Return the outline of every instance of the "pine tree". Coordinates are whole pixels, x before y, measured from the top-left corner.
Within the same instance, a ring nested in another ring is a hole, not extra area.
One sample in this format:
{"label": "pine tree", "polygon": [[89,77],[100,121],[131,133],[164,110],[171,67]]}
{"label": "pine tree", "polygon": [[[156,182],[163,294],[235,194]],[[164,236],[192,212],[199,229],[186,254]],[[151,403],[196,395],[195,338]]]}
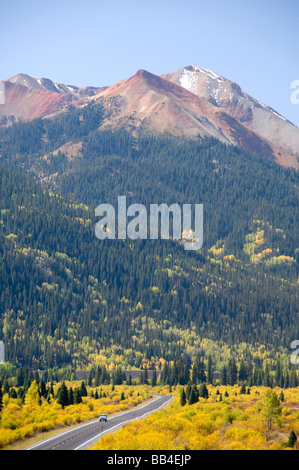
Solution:
{"label": "pine tree", "polygon": [[95,376],[95,385],[96,387],[100,385],[100,383],[101,371],[99,366],[97,366],[97,368]]}
{"label": "pine tree", "polygon": [[143,375],[144,373],[144,379],[143,383],[147,385],[148,385],[148,371],[146,365],[145,367]]}
{"label": "pine tree", "polygon": [[228,383],[231,385],[235,385],[237,382],[237,368],[235,360],[233,358],[229,360],[228,369]]}
{"label": "pine tree", "polygon": [[80,391],[80,390],[77,386],[74,390],[74,404],[78,404],[82,403],[82,397]]}
{"label": "pine tree", "polygon": [[9,392],[9,396],[12,398],[17,398],[17,394],[15,389],[16,388],[12,387]]}
{"label": "pine tree", "polygon": [[226,366],[224,365],[221,371],[221,375],[220,380],[222,385],[228,385],[227,370]]}
{"label": "pine tree", "polygon": [[272,382],[270,374],[270,368],[268,363],[266,363],[264,371],[264,375],[263,384],[265,387],[272,387]]}
{"label": "pine tree", "polygon": [[201,397],[207,399],[209,397],[209,393],[206,385],[204,384],[200,384],[198,392],[199,397]]}
{"label": "pine tree", "polygon": [[157,383],[157,376],[156,369],[154,368],[152,373],[152,377],[151,382],[152,387],[155,387]]}
{"label": "pine tree", "polygon": [[85,382],[83,381],[81,382],[80,391],[81,397],[86,397],[87,395],[87,390],[85,384]]}
{"label": "pine tree", "polygon": [[207,375],[207,383],[211,384],[212,386],[213,382],[213,365],[211,356],[209,354],[208,358],[208,362]]}
{"label": "pine tree", "polygon": [[48,393],[47,389],[46,384],[43,378],[42,378],[40,382],[40,395],[45,398],[47,397],[47,393]]}
{"label": "pine tree", "polygon": [[238,379],[240,383],[245,382],[246,382],[248,378],[248,374],[246,365],[243,359],[240,362],[238,373]]}
{"label": "pine tree", "polygon": [[286,446],[287,447],[293,448],[297,441],[297,437],[294,431],[292,430],[289,435],[288,440]]}
{"label": "pine tree", "polygon": [[70,387],[68,395],[68,404],[71,405],[74,403],[74,398],[73,389],[74,388]]}
{"label": "pine tree", "polygon": [[59,388],[57,394],[57,401],[62,407],[63,408],[67,406],[68,406],[69,403],[68,390],[64,382],[63,382]]}
{"label": "pine tree", "polygon": [[181,406],[185,406],[187,401],[186,396],[186,394],[184,388],[182,388],[180,394],[180,402]]}
{"label": "pine tree", "polygon": [[189,397],[191,393],[192,386],[191,382],[188,382],[187,386],[186,387],[186,397],[188,403],[189,401]]}
{"label": "pine tree", "polygon": [[2,383],[0,380],[0,413],[3,407],[3,394]]}
{"label": "pine tree", "polygon": [[188,399],[188,404],[191,405],[197,402],[198,402],[199,395],[197,387],[194,383],[191,387]]}
{"label": "pine tree", "polygon": [[282,387],[282,368],[280,360],[277,360],[276,364],[275,379],[276,386],[281,387]]}
{"label": "pine tree", "polygon": [[194,362],[192,370],[192,381],[194,384],[201,383],[205,382],[206,380],[205,368],[203,360],[199,355],[197,355]]}

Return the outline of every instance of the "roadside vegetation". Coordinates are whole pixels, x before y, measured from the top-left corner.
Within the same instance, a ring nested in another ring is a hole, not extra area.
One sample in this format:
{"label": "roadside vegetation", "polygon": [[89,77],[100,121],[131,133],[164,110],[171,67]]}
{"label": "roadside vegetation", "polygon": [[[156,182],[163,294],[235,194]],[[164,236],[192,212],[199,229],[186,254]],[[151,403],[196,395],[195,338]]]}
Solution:
{"label": "roadside vegetation", "polygon": [[[297,449],[297,437],[299,433],[299,389],[285,389],[261,387],[246,388],[237,386],[207,386],[208,394],[206,398],[199,396],[189,405],[186,387],[177,387],[171,392],[175,394],[175,400],[167,407],[142,420],[137,420],[126,425],[120,430],[102,437],[92,450],[286,450]],[[201,387],[196,387],[199,392]]]}
{"label": "roadside vegetation", "polygon": [[0,448],[7,448],[12,445],[19,448],[27,445],[28,439],[40,439],[50,432],[55,433],[67,426],[73,426],[98,418],[102,412],[109,416],[131,409],[150,399],[156,394],[171,394],[175,399],[169,406],[145,420],[135,422],[116,433],[105,436],[94,448],[105,449],[271,449],[296,448],[299,429],[299,398],[298,375],[296,368],[290,368],[283,362],[276,360],[275,366],[265,357],[259,369],[243,359],[237,362],[231,357],[216,372],[213,367],[213,360],[204,361],[204,356],[197,355],[192,362],[186,357],[176,361],[166,362],[157,368],[125,371],[120,366],[112,371],[106,364],[96,365],[85,371],[76,371],[70,368],[60,369],[56,368],[43,371],[34,372],[27,367],[16,368],[8,363],[0,366]]}
{"label": "roadside vegetation", "polygon": [[[175,398],[168,406],[141,420],[137,420],[126,425],[122,429],[104,436],[91,450],[271,450],[298,449],[297,438],[299,431],[299,387],[288,388],[240,385],[222,385],[218,380],[214,385],[189,381],[186,385],[161,384],[161,376],[155,385],[152,380],[145,381],[142,375],[137,381],[129,378],[126,382],[116,375],[113,381],[108,384],[95,385],[96,378],[79,381],[67,380],[45,383],[41,381],[33,380],[25,392],[23,387],[0,387],[0,449],[24,448],[29,438],[39,439],[50,432],[57,432],[66,427],[97,419],[102,412],[109,416],[130,409],[152,398],[153,394],[172,394]],[[116,384],[116,379],[122,382]]]}
{"label": "roadside vegetation", "polygon": [[50,386],[50,391],[46,397],[41,395],[40,385],[34,380],[23,397],[18,397],[18,389],[11,388],[9,394],[1,392],[0,433],[0,449],[17,442],[21,443],[26,439],[54,430],[58,430],[64,427],[75,425],[91,420],[98,419],[101,413],[105,413],[109,416],[130,409],[151,398],[152,394],[152,387],[146,386],[135,387],[126,385],[102,385],[98,387],[90,387],[83,382],[61,382]]}

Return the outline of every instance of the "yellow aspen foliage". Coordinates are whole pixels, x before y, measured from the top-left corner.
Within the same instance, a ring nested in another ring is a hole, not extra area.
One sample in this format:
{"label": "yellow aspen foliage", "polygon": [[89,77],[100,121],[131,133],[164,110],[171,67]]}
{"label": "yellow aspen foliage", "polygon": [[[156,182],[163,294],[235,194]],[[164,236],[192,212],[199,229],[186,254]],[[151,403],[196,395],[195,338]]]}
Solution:
{"label": "yellow aspen foliage", "polygon": [[38,405],[40,402],[39,388],[37,382],[34,380],[31,384],[27,392],[25,400],[25,405],[27,405],[30,407],[32,407],[32,405]]}
{"label": "yellow aspen foliage", "polygon": [[[274,396],[279,396],[280,391],[272,391],[271,395],[266,387],[252,387],[250,394],[239,394],[239,387],[225,386],[217,387],[223,396],[220,400],[215,387],[209,386],[209,397],[191,405],[180,405],[180,397],[179,388],[172,392],[177,397],[167,408],[159,411],[143,420],[128,424],[113,434],[105,436],[91,449],[106,450],[146,450],[151,449],[164,450],[286,450],[287,437],[291,429],[299,434],[298,415],[299,389],[289,389],[285,392],[285,401],[281,415],[279,404]],[[272,419],[272,429],[269,431],[265,417]],[[282,428],[278,428],[280,424],[284,424]],[[269,398],[271,403],[267,406]]]}

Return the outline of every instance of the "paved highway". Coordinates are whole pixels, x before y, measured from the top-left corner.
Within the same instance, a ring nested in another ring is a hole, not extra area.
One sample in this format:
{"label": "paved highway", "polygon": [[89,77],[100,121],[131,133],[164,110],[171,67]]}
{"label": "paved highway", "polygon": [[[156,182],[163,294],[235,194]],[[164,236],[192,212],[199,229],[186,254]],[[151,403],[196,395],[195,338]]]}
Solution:
{"label": "paved highway", "polygon": [[111,417],[108,416],[108,422],[101,423],[97,420],[63,432],[51,438],[42,441],[26,449],[29,450],[81,450],[86,449],[96,443],[104,433],[110,432],[133,420],[142,418],[157,410],[174,398],[171,396],[160,395],[162,396],[157,396],[150,402],[134,409]]}

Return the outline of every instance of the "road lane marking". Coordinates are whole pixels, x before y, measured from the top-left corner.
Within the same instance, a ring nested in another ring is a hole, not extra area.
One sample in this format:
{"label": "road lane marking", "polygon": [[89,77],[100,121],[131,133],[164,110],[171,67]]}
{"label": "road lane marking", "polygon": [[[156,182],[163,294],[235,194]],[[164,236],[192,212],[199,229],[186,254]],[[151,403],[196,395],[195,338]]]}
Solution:
{"label": "road lane marking", "polygon": [[[80,445],[73,450],[78,450],[82,447],[86,446],[90,442],[95,440],[104,433],[109,432],[118,427],[138,419],[141,419],[150,414],[157,411],[164,406],[170,401],[174,398],[173,397],[172,395],[170,398],[160,405],[157,409],[153,410],[151,410],[143,415],[139,417],[135,417],[132,419],[119,423],[111,428],[107,430],[103,431],[97,435]],[[150,403],[146,404],[149,405],[149,404]],[[141,407],[144,408],[144,407],[145,406]],[[140,407],[139,410],[141,409]],[[128,412],[124,413],[125,414]]]}
{"label": "road lane marking", "polygon": [[[100,422],[96,420],[89,423],[82,424],[76,428],[70,429],[47,439],[43,441],[33,445],[27,448],[26,450],[31,450],[43,445],[49,442],[59,438],[67,434],[75,431],[86,426],[89,426]],[[142,410],[144,408],[151,405],[161,398],[161,395],[156,395],[157,399],[156,397],[154,400],[139,407],[134,410],[129,410],[122,413],[118,415],[112,416],[108,419],[110,421],[116,418],[120,418],[126,414]],[[129,420],[124,423],[120,423],[113,427],[108,430],[113,429],[116,427],[131,421],[134,421],[134,419],[138,419],[142,418],[147,414],[151,413],[151,411],[142,416],[133,419],[133,420]],[[160,406],[156,411],[166,404],[169,400],[168,400]],[[94,438],[89,440],[92,440],[99,436],[105,431],[103,431]],[[75,435],[69,439],[72,439],[79,436],[75,434]],[[77,448],[73,450],[76,450],[83,446],[82,445]],[[85,432],[92,430],[93,429],[87,429]],[[54,448],[58,446],[62,444],[57,444]],[[174,397],[170,397],[171,401]],[[99,426],[94,426],[95,428]],[[80,435],[83,433],[81,431]],[[90,441],[86,441],[87,443]]]}

